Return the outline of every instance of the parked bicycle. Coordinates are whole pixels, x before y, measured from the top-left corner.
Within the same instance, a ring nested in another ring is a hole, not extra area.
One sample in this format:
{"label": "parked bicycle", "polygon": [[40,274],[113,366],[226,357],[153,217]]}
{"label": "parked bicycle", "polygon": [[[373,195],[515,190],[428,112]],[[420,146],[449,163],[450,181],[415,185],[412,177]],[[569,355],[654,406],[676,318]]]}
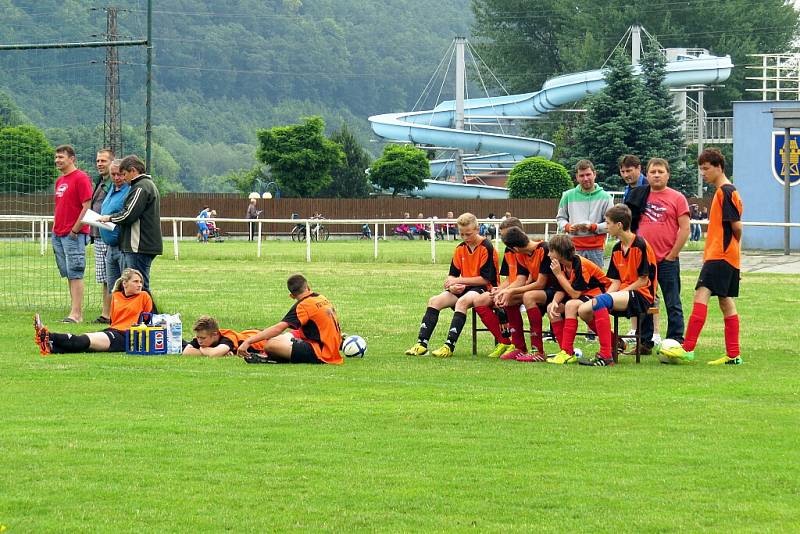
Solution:
{"label": "parked bicycle", "polygon": [[[310,236],[312,241],[326,241],[330,238],[330,233],[327,227],[321,222],[314,222],[310,224]],[[290,233],[292,240],[301,242],[306,240],[306,225],[298,223],[292,230]],[[320,213],[314,213],[316,214],[309,219],[316,221],[320,221],[325,219]],[[292,218],[299,218],[299,215],[292,213]]]}

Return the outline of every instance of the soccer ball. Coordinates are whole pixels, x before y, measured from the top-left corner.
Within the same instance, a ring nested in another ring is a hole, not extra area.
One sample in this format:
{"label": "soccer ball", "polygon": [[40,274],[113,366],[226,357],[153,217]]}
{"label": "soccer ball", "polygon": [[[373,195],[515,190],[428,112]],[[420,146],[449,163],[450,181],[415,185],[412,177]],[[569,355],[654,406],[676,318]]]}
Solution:
{"label": "soccer ball", "polygon": [[672,339],[664,339],[657,349],[657,354],[660,361],[667,364],[677,364],[684,360],[686,353],[680,342]]}
{"label": "soccer ball", "polygon": [[367,350],[367,345],[365,340],[361,337],[357,335],[350,335],[342,342],[342,353],[347,357],[363,357]]}

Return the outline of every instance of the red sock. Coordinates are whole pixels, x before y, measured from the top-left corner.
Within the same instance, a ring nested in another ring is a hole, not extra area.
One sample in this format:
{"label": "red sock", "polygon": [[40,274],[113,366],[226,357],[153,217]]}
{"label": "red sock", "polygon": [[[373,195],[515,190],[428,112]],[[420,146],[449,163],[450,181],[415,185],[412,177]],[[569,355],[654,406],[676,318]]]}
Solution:
{"label": "red sock", "polygon": [[735,358],[740,356],[739,333],[739,328],[740,324],[738,315],[733,315],[724,318],[724,329],[726,352],[729,358]]}
{"label": "red sock", "polygon": [[600,347],[599,354],[605,358],[609,358],[613,355],[612,348],[612,337],[609,312],[607,308],[602,308],[594,312],[594,320],[588,323],[590,327],[597,335]]}
{"label": "red sock", "polygon": [[519,305],[514,305],[505,307],[509,325],[511,330],[511,338],[515,347],[523,352],[527,352],[527,346],[525,340],[525,333]]}
{"label": "red sock", "polygon": [[570,354],[574,354],[574,341],[577,330],[578,321],[577,318],[567,318],[562,322],[564,323],[563,330],[563,338],[560,344],[560,348]]}
{"label": "red sock", "polygon": [[531,329],[531,345],[540,353],[544,353],[543,345],[542,332],[543,328],[541,311],[537,305],[535,305],[527,309],[527,313]]}
{"label": "red sock", "polygon": [[499,320],[491,308],[484,306],[479,306],[475,308],[476,312],[479,316],[484,324],[494,336],[497,343],[510,344],[510,340],[502,335],[500,324]]}
{"label": "red sock", "polygon": [[593,332],[597,333],[597,328],[595,323],[596,317],[596,313],[594,318],[586,322],[587,325],[589,329]]}
{"label": "red sock", "polygon": [[551,322],[551,328],[558,344],[560,345],[564,335],[564,320],[562,320]]}
{"label": "red sock", "polygon": [[682,345],[685,351],[692,351],[695,349],[697,341],[704,325],[707,315],[707,305],[699,302],[694,302],[692,312],[689,319],[684,342]]}

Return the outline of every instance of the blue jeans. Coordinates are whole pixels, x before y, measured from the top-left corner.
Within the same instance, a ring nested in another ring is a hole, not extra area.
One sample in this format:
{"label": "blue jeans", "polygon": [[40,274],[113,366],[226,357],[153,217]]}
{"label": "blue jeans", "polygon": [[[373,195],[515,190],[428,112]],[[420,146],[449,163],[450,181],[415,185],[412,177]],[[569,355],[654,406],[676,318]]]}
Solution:
{"label": "blue jeans", "polygon": [[150,292],[150,287],[149,283],[150,277],[150,267],[156,255],[124,252],[124,268],[132,268],[141,272],[143,279],[143,290]]}
{"label": "blue jeans", "polygon": [[[684,320],[681,302],[680,260],[671,261],[663,260],[657,264],[657,276],[659,288],[667,313],[668,327],[665,339],[673,339],[682,343],[684,339]],[[640,326],[642,339],[645,346],[652,347],[653,325],[653,315],[646,315],[643,322]]]}
{"label": "blue jeans", "polygon": [[691,229],[690,240],[693,241],[699,241],[701,236],[701,226],[702,225],[693,223],[692,225],[691,223]]}
{"label": "blue jeans", "polygon": [[57,265],[60,274],[62,278],[66,278],[70,280],[83,279],[84,275],[86,262],[85,253],[86,244],[89,236],[86,234],[79,234],[73,239],[69,233],[65,236],[57,236],[52,233],[52,244]]}
{"label": "blue jeans", "polygon": [[118,246],[113,245],[109,245],[105,256],[107,281],[109,293],[113,292],[113,287],[117,279],[120,278],[124,265],[124,258],[123,253]]}
{"label": "blue jeans", "polygon": [[576,250],[576,254],[590,260],[602,269],[604,269],[604,249],[601,248],[599,249]]}

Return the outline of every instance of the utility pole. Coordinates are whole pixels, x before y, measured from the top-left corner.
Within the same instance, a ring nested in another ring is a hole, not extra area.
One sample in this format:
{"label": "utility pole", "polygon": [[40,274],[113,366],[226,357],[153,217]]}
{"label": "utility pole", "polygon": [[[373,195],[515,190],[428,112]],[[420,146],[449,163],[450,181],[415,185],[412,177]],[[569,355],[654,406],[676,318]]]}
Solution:
{"label": "utility pole", "polygon": [[[464,121],[465,79],[465,47],[466,39],[462,37],[455,37],[456,71],[456,86],[455,95],[456,99],[455,122],[455,129],[460,130],[464,130]],[[463,149],[458,149],[455,159],[456,181],[460,183],[465,183],[463,160]]]}
{"label": "utility pole", "polygon": [[[121,131],[121,112],[118,47],[109,45],[106,52],[105,101],[104,124],[104,146],[112,149],[114,153],[120,155],[123,151],[123,145]],[[118,8],[109,6],[105,9],[107,16],[107,24],[106,39],[110,42],[118,41],[117,22]]]}

